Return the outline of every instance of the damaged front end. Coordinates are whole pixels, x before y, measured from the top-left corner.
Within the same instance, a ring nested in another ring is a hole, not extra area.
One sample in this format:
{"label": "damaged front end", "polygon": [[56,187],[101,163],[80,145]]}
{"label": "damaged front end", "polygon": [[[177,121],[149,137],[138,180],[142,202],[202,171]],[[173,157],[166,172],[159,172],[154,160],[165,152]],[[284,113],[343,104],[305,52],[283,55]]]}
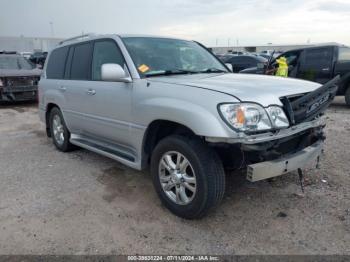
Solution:
{"label": "damaged front end", "polygon": [[22,101],[26,101],[37,100],[38,96],[38,82],[40,78],[39,76],[12,76],[8,77],[0,77],[0,101],[7,102]]}
{"label": "damaged front end", "polygon": [[253,182],[277,176],[306,167],[310,163],[318,164],[320,156],[323,150],[323,142],[326,138],[324,133],[325,121],[323,116],[324,112],[336,95],[337,89],[336,84],[340,77],[337,77],[310,93],[294,96],[280,97],[283,107],[291,125],[286,129],[274,130],[269,132],[252,134],[245,133],[236,138],[221,139],[215,138],[205,138],[216,150],[223,161],[224,165],[227,169],[245,169],[248,180]]}

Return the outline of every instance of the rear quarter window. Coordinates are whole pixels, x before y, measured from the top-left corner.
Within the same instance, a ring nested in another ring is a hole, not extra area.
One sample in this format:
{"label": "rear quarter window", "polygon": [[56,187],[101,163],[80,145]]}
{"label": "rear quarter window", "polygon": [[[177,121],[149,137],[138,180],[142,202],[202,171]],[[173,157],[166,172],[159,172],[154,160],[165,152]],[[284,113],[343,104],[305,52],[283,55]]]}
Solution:
{"label": "rear quarter window", "polygon": [[65,64],[68,51],[68,47],[63,47],[54,50],[51,52],[47,66],[46,73],[48,79],[63,79],[64,75],[65,68]]}

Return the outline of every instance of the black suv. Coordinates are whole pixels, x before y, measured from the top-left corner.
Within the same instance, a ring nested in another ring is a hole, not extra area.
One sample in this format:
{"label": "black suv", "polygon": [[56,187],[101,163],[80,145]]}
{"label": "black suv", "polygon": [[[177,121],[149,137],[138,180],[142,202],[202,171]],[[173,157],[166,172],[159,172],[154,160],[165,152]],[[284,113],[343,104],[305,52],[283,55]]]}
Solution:
{"label": "black suv", "polygon": [[[277,58],[284,56],[287,60],[289,68],[289,77],[299,78],[316,82],[323,84],[335,77],[336,75],[340,75],[341,78],[338,84],[338,90],[337,95],[345,95],[346,102],[350,107],[350,48],[342,45],[318,45],[320,46],[315,46],[291,50],[281,54]],[[276,60],[274,58],[266,67],[260,67],[250,68],[240,71],[240,73],[244,73],[267,74],[274,71],[273,69],[276,67]]]}

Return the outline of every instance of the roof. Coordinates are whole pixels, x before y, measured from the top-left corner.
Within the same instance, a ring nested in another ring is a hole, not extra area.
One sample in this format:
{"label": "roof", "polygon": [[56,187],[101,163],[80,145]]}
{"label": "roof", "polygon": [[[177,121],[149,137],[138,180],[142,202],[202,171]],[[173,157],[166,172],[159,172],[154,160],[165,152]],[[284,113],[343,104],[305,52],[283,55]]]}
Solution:
{"label": "roof", "polygon": [[138,37],[142,37],[147,38],[145,37],[154,38],[174,39],[181,40],[186,40],[184,39],[166,36],[153,35],[137,34],[100,34],[88,33],[90,34],[78,35],[78,36],[66,39],[59,42],[59,47],[69,45],[75,43],[83,42],[93,40],[104,38],[111,38],[116,37],[125,38]]}
{"label": "roof", "polygon": [[305,47],[294,48],[287,51],[287,52],[292,51],[296,51],[300,50],[311,49],[321,47],[345,47],[350,48],[347,46],[342,44],[334,43],[325,43],[323,44],[318,44],[312,45]]}

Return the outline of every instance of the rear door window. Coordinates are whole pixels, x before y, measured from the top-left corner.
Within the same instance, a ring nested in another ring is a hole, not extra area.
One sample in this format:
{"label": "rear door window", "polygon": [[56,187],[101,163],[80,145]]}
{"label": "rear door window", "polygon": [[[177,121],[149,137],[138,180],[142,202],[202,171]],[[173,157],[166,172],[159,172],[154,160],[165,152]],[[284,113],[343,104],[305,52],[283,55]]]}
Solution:
{"label": "rear door window", "polygon": [[61,47],[63,48],[54,49],[50,55],[49,60],[47,65],[46,74],[48,79],[63,79],[64,76],[66,59],[68,51],[68,47]]}
{"label": "rear door window", "polygon": [[107,40],[103,41],[98,41],[94,43],[93,57],[92,64],[92,79],[95,80],[101,80],[101,68],[103,64],[110,63],[118,64],[122,67],[124,67],[125,61],[124,63],[124,58],[119,48],[116,43],[112,40]]}
{"label": "rear door window", "polygon": [[91,78],[91,67],[92,47],[92,43],[88,43],[80,44],[75,46],[74,48],[74,52],[71,66],[70,79],[75,80],[90,80]]}

